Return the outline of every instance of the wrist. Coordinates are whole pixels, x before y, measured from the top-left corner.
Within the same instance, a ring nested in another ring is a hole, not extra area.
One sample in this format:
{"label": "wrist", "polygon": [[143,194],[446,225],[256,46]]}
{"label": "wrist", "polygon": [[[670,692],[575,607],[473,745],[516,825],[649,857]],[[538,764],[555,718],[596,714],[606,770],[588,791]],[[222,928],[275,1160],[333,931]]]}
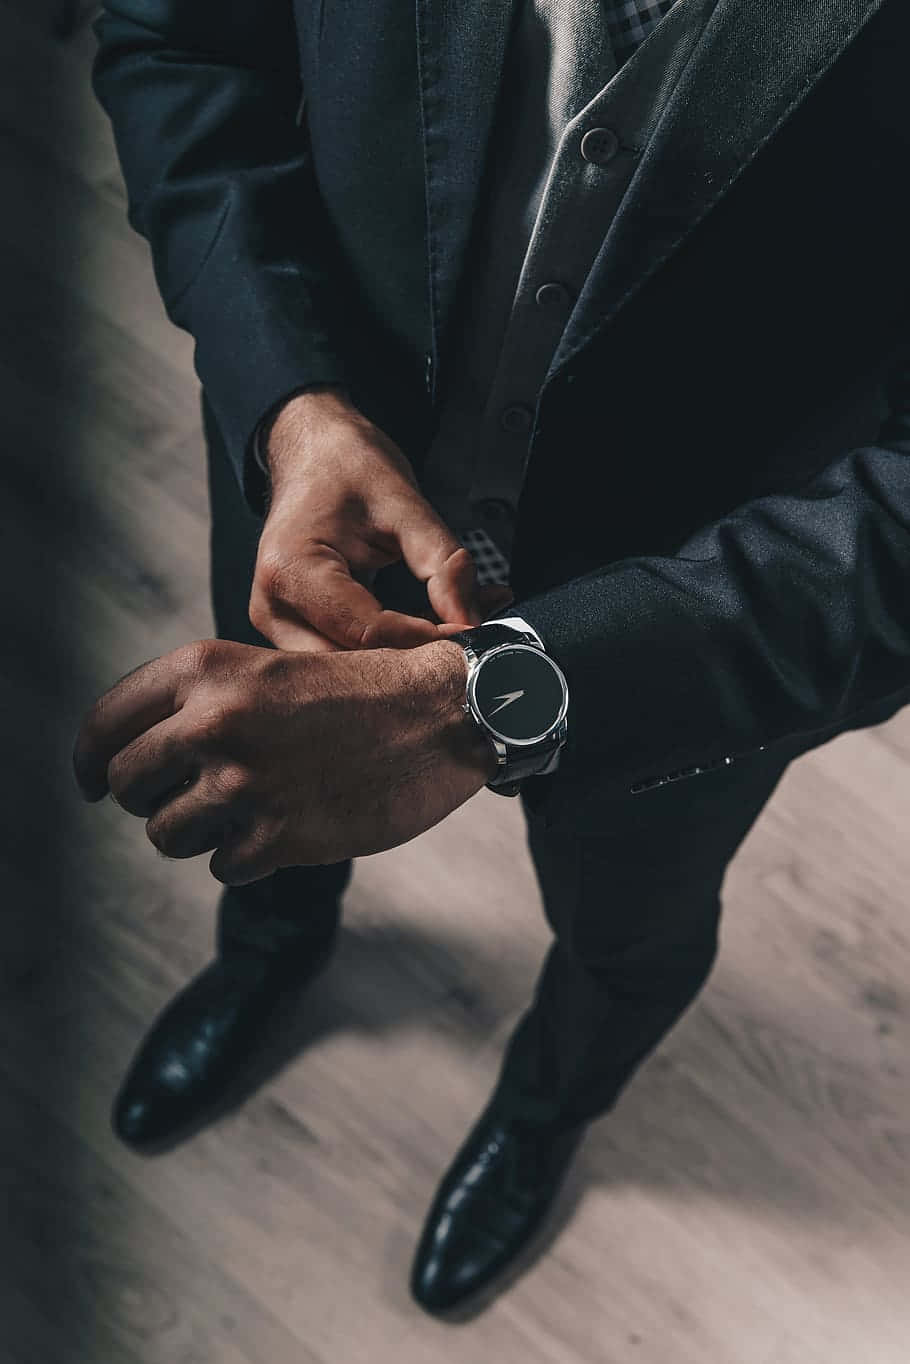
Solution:
{"label": "wrist", "polygon": [[499,770],[497,755],[491,743],[464,708],[466,694],[467,664],[463,650],[457,642],[443,639],[405,652],[417,663],[416,687],[426,699],[434,718],[433,727],[436,739],[452,758],[461,765],[469,766],[477,772],[480,784],[485,783]]}
{"label": "wrist", "polygon": [[313,386],[289,398],[278,408],[261,433],[261,452],[262,462],[273,489],[277,482],[301,463],[303,453],[327,430],[341,424],[361,423],[366,420],[353,403],[345,386],[339,383],[327,383]]}

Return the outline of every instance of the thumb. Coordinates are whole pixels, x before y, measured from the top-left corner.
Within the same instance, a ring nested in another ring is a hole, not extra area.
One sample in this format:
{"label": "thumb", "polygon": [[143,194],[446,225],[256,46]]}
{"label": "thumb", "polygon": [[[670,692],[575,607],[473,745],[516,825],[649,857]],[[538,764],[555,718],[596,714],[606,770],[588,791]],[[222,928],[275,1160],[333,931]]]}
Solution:
{"label": "thumb", "polygon": [[[493,615],[501,611],[515,601],[515,596],[511,588],[495,583],[490,583],[478,588],[476,594],[482,622],[486,621]],[[440,635],[447,636],[457,633],[464,626],[460,624],[441,624],[437,627]]]}
{"label": "thumb", "polygon": [[481,624],[482,611],[478,595],[475,566],[471,555],[423,497],[418,495],[402,503],[393,529],[397,535],[403,558],[415,578],[425,583],[430,604],[441,622],[465,625]]}
{"label": "thumb", "polygon": [[484,619],[495,611],[501,610],[515,602],[515,595],[510,586],[493,582],[477,588],[477,597],[479,606]]}

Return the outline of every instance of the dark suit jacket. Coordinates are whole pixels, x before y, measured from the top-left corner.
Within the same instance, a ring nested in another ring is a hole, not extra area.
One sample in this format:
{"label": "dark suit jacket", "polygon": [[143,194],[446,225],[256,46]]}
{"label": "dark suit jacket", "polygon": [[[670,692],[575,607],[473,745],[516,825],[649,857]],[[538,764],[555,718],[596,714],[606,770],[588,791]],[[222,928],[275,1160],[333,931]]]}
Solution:
{"label": "dark suit jacket", "polygon": [[[630,193],[605,239],[539,396],[513,562],[516,607],[540,632],[570,680],[570,739],[557,775],[536,780],[549,818],[582,827],[593,796],[610,801],[653,777],[771,748],[797,753],[841,731],[884,719],[910,699],[910,263],[910,102],[906,99],[910,14],[906,0],[721,0],[640,162]],[[196,369],[247,496],[259,506],[248,450],[254,425],[277,401],[303,383],[341,378],[419,469],[456,356],[453,324],[478,244],[471,233],[513,0],[182,0],[180,0],[111,0],[99,22],[95,89],[113,119],[135,227],[148,238],[168,315],[197,338]]]}

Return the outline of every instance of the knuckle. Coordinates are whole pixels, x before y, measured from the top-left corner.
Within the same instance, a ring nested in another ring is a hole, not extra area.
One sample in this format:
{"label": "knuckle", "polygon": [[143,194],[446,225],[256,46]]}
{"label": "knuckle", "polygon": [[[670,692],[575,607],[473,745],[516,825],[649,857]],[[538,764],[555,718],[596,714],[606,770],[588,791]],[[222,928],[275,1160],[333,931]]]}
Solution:
{"label": "knuckle", "polygon": [[217,659],[219,651],[217,640],[204,639],[192,642],[178,650],[178,660],[192,676],[204,675],[211,670]]}
{"label": "knuckle", "polygon": [[212,700],[204,704],[193,718],[192,731],[195,744],[202,748],[218,745],[224,738],[229,726],[231,710],[225,703]]}
{"label": "knuckle", "polygon": [[222,768],[215,780],[219,797],[227,804],[233,804],[239,801],[248,794],[251,783],[250,773],[246,769],[238,765],[229,765]]}
{"label": "knuckle", "polygon": [[264,596],[268,599],[286,602],[292,589],[292,580],[294,572],[294,561],[290,560],[278,547],[266,549],[260,553],[256,576]]}

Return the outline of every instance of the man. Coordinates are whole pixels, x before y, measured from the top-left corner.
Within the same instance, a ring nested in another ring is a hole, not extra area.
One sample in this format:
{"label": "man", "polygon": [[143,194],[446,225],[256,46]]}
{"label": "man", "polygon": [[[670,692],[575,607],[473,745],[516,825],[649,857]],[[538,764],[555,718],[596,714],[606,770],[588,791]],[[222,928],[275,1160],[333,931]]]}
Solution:
{"label": "man", "polygon": [[398,845],[436,822],[483,786],[520,793],[553,940],[533,1000],[509,1041],[496,1089],[443,1179],[417,1246],[410,1287],[425,1309],[441,1313],[492,1283],[540,1223],[580,1139],[698,992],[715,958],[723,871],[792,758],[841,731],[885,720],[910,698],[910,410],[906,64],[910,19],[902,0],[458,0],[319,0],[113,0],[99,21],[95,89],[113,118],[135,227],[148,237],[169,316],[196,337],[210,464],[217,641],[199,642],[131,673],[88,715],[76,745],[76,772],[89,799],[110,790],[172,857],[210,852],[222,893],[218,957],[163,1013],[137,1055],[114,1109],[119,1134],[146,1149],[207,1116],[284,991],[303,984],[330,954],[351,857]]}

